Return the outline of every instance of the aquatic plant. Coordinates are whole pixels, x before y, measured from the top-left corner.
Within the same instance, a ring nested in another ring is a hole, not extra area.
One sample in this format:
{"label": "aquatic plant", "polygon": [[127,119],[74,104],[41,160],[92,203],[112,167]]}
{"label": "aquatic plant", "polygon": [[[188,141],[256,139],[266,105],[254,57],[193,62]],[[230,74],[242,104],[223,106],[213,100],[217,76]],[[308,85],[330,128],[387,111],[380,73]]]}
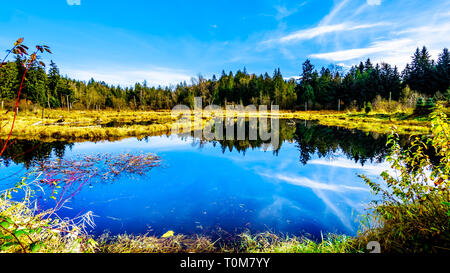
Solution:
{"label": "aquatic plant", "polygon": [[[93,247],[97,244],[85,231],[86,224],[93,227],[92,212],[88,212],[76,218],[63,220],[58,217],[57,211],[63,207],[65,203],[73,197],[88,183],[110,181],[122,174],[129,174],[144,175],[154,167],[159,166],[160,158],[152,154],[141,154],[137,155],[127,154],[112,155],[108,154],[99,154],[97,155],[86,155],[76,159],[67,159],[45,160],[40,162],[14,188],[1,192],[0,209],[0,247],[2,251],[15,252],[35,252],[47,249],[53,252],[64,251],[82,251]],[[45,196],[47,187],[51,190],[50,196],[55,202],[49,209],[42,211],[42,205],[37,197],[37,191],[41,191]],[[13,195],[22,189],[25,196],[22,201],[14,201]],[[70,247],[54,248],[57,243],[64,245],[76,243],[76,247]]]}
{"label": "aquatic plant", "polygon": [[85,155],[81,155],[74,159],[65,159],[45,160],[38,162],[32,173],[37,173],[41,178],[38,180],[39,186],[46,185],[51,188],[51,198],[57,201],[54,207],[55,211],[64,206],[62,205],[82,189],[82,187],[88,183],[92,184],[98,182],[111,182],[120,175],[131,174],[143,175],[148,173],[154,167],[159,166],[160,162],[160,158],[153,154],[137,154],[123,153],[116,155],[105,153],[103,154]]}

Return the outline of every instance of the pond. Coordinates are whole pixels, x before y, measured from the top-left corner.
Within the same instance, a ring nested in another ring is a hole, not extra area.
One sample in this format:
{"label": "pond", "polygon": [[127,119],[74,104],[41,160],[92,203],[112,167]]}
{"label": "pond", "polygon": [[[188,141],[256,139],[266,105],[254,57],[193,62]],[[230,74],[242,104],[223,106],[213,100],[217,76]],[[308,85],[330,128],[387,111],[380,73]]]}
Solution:
{"label": "pond", "polygon": [[382,171],[389,168],[384,159],[387,153],[386,136],[377,134],[318,125],[313,123],[298,120],[293,124],[280,121],[280,146],[274,151],[260,140],[239,140],[209,141],[191,136],[151,136],[141,139],[131,138],[115,141],[69,143],[61,142],[17,141],[4,153],[0,167],[0,190],[13,186],[33,163],[46,158],[72,158],[78,155],[105,153],[154,153],[161,157],[161,165],[154,168],[144,176],[120,176],[112,182],[87,185],[58,212],[59,217],[72,217],[88,211],[93,211],[95,224],[89,231],[98,236],[108,230],[112,234],[126,233],[160,235],[169,230],[187,235],[200,234],[216,237],[224,234],[233,235],[249,230],[253,233],[267,231],[292,235],[307,235],[313,238],[320,238],[320,234],[334,233],[355,235],[359,226],[359,216],[365,213],[368,204],[374,197],[358,174],[363,174],[376,179]]}

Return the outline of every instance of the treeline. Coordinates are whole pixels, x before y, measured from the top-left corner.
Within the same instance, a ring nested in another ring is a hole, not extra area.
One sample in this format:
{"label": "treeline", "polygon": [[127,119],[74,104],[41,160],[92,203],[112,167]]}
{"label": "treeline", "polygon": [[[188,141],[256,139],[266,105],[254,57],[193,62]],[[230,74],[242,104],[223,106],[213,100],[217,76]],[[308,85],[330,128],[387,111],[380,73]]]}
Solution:
{"label": "treeline", "polygon": [[[87,109],[140,109],[144,110],[169,109],[178,104],[193,106],[195,97],[202,97],[204,105],[213,104],[221,105],[232,104],[279,105],[281,109],[332,109],[354,107],[364,107],[366,102],[371,102],[378,98],[396,100],[410,96],[412,91],[422,96],[448,100],[450,96],[450,57],[448,49],[444,49],[436,62],[432,60],[427,49],[423,47],[420,51],[418,47],[412,58],[412,62],[401,72],[394,66],[384,63],[373,65],[370,59],[350,68],[345,74],[339,66],[322,67],[318,72],[308,59],[302,64],[302,72],[298,79],[284,79],[279,69],[275,70],[272,76],[267,73],[263,75],[249,74],[245,68],[234,73],[223,71],[219,79],[214,75],[210,80],[200,76],[188,84],[184,82],[172,87],[150,87],[145,83],[136,83],[134,87],[124,87],[110,85],[92,79],[87,82],[76,80],[61,76],[57,65],[51,61],[48,71],[37,65],[29,68],[20,99],[48,108]],[[9,62],[0,69],[0,101],[12,101],[16,96],[24,70],[19,56],[15,61]]]}

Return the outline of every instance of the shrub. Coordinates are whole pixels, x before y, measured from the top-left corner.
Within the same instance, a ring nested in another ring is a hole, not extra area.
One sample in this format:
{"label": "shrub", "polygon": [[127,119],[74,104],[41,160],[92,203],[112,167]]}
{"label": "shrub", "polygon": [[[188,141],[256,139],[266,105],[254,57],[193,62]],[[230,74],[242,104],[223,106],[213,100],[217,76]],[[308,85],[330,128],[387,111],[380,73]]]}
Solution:
{"label": "shrub", "polygon": [[370,113],[372,110],[372,106],[370,102],[367,102],[365,105],[364,109],[366,114]]}
{"label": "shrub", "polygon": [[378,95],[372,103],[372,107],[374,111],[381,112],[396,112],[401,111],[405,112],[409,109],[414,107],[415,103],[411,106],[409,106],[409,103],[400,101],[396,101],[392,100],[389,102],[389,100],[385,99]]}
{"label": "shrub", "polygon": [[399,102],[405,107],[408,108],[415,108],[417,100],[419,99],[420,95],[419,93],[415,91],[410,89],[409,86],[406,86],[406,87],[402,89]]}
{"label": "shrub", "polygon": [[[450,250],[450,215],[449,211],[450,199],[449,189],[450,163],[450,129],[448,120],[442,105],[438,105],[437,110],[430,115],[432,126],[432,136],[422,137],[413,137],[410,147],[402,150],[399,144],[399,138],[397,134],[391,134],[387,143],[391,148],[391,152],[387,159],[391,164],[392,172],[384,171],[381,175],[386,185],[374,182],[365,176],[361,176],[372,189],[381,199],[373,202],[374,206],[373,212],[368,216],[374,220],[376,227],[364,231],[358,239],[359,243],[363,245],[372,240],[379,241],[384,252],[441,252]],[[429,154],[435,154],[438,162],[433,164]]]}
{"label": "shrub", "polygon": [[425,107],[428,108],[433,108],[435,105],[433,99],[434,98],[428,98],[425,103]]}
{"label": "shrub", "polygon": [[423,97],[419,97],[417,100],[416,105],[415,107],[417,108],[421,108],[425,106],[425,105]]}
{"label": "shrub", "polygon": [[429,98],[425,100],[423,97],[419,97],[416,104],[416,108],[414,109],[414,113],[418,115],[427,115],[431,113],[434,106],[435,106],[432,98]]}

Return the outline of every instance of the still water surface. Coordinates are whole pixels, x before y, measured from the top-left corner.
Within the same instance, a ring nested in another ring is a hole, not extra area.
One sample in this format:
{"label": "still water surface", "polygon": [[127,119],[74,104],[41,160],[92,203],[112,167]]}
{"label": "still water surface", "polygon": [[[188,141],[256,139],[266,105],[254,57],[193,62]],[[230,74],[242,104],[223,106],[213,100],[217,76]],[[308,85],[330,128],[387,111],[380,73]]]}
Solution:
{"label": "still water surface", "polygon": [[[364,174],[374,178],[389,166],[382,160],[386,154],[386,136],[317,125],[298,121],[294,127],[281,122],[281,146],[275,151],[263,146],[262,141],[230,141],[210,142],[189,137],[169,136],[151,136],[140,140],[132,138],[112,142],[52,143],[41,143],[34,141],[18,141],[4,157],[0,166],[0,188],[4,189],[14,184],[32,163],[43,158],[72,158],[78,155],[105,153],[154,153],[161,157],[161,166],[154,168],[144,176],[122,176],[110,183],[97,183],[85,186],[58,214],[62,217],[71,217],[91,210],[94,214],[95,227],[90,230],[97,236],[108,230],[112,234],[125,233],[161,235],[169,230],[185,234],[204,234],[212,236],[223,234],[235,234],[248,230],[255,232],[271,231],[282,234],[319,236],[328,232],[355,235],[359,226],[358,216],[364,213],[368,203],[373,196],[358,174]],[[19,156],[13,156],[38,145],[36,149]]]}

